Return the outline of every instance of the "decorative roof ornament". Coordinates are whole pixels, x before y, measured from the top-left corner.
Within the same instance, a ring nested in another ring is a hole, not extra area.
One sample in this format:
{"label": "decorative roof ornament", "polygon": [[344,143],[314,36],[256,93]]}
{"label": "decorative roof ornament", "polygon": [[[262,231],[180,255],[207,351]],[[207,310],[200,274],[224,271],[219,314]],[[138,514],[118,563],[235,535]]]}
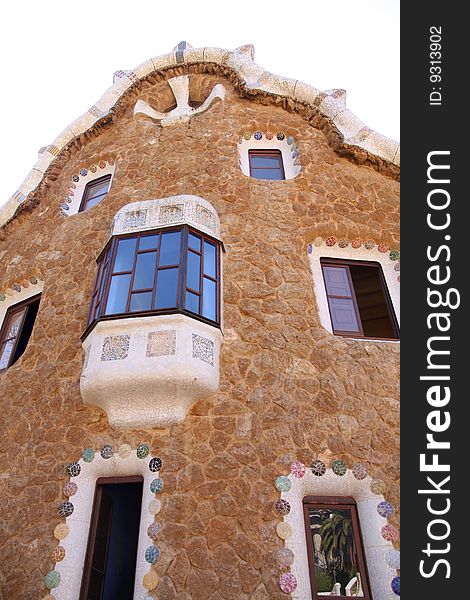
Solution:
{"label": "decorative roof ornament", "polygon": [[158,122],[163,126],[169,126],[189,121],[194,115],[202,113],[209,109],[213,102],[217,100],[224,100],[225,94],[225,87],[221,84],[216,84],[207,98],[199,107],[195,108],[191,107],[188,102],[189,98],[189,75],[184,75],[169,79],[168,82],[175,98],[177,106],[173,110],[168,113],[162,113],[155,110],[148,104],[142,100],[138,100],[134,107],[134,117],[146,117]]}

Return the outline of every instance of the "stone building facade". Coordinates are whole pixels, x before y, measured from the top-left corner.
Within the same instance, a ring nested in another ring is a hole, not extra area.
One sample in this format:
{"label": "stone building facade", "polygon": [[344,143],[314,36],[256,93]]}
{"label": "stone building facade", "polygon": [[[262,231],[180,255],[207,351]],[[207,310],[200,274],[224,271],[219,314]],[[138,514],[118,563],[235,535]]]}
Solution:
{"label": "stone building facade", "polygon": [[[330,315],[333,295],[324,282],[325,262],[380,267],[391,313],[399,319],[399,149],[396,143],[370,130],[347,109],[344,90],[319,91],[309,85],[270,74],[254,62],[251,45],[231,52],[214,48],[194,49],[182,42],[170,54],[149,60],[132,71],[118,71],[106,95],[40,153],[38,161],[15,195],[0,210],[0,320],[4,357],[0,379],[2,410],[0,480],[2,514],[0,596],[11,599],[79,599],[96,481],[100,478],[139,476],[143,484],[133,598],[171,600],[238,600],[311,599],[312,595],[302,503],[306,496],[354,498],[359,515],[371,596],[376,600],[395,599],[398,587],[399,422],[398,418],[399,336],[339,335]],[[88,320],[99,265],[108,242],[144,234],[179,230],[199,233],[209,252],[217,248],[219,277],[203,276],[203,284],[220,286],[220,313],[192,315],[185,311],[132,315]],[[16,361],[10,355],[5,320],[39,293],[40,303],[26,348]],[[281,160],[284,179],[256,178],[254,152]],[[109,187],[93,206],[82,205],[90,183],[102,178]]]}

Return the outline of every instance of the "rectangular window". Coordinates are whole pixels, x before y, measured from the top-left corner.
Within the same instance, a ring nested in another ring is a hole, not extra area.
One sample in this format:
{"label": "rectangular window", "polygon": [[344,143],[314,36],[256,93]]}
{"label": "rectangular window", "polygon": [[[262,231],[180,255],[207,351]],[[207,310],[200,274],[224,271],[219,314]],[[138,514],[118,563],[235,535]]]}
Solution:
{"label": "rectangular window", "polygon": [[271,180],[284,180],[285,178],[282,156],[281,150],[271,149],[266,149],[264,150],[249,150],[248,153],[251,177],[258,179]]}
{"label": "rectangular window", "polygon": [[339,599],[357,597],[366,600],[372,600],[356,505],[354,499],[350,497],[322,497],[308,496],[303,499],[304,516],[312,596],[312,600],[320,600],[325,596]]}
{"label": "rectangular window", "polygon": [[111,175],[106,175],[106,176],[93,180],[87,184],[84,191],[79,209],[79,213],[89,209],[96,205],[105,197],[109,190],[111,179]]}
{"label": "rectangular window", "polygon": [[24,352],[32,332],[35,319],[38,311],[40,300],[40,295],[36,295],[28,299],[12,306],[8,309],[0,331],[0,372],[5,370],[16,362]]}
{"label": "rectangular window", "polygon": [[399,339],[399,330],[380,264],[372,262],[346,261],[330,259],[321,259],[321,264],[327,296],[333,331],[334,334],[350,337],[359,337],[375,339]]}
{"label": "rectangular window", "polygon": [[96,484],[94,501],[80,594],[80,600],[109,600],[118,598],[122,600],[132,600],[133,596],[143,488],[143,476],[132,476],[130,477],[99,478]]}

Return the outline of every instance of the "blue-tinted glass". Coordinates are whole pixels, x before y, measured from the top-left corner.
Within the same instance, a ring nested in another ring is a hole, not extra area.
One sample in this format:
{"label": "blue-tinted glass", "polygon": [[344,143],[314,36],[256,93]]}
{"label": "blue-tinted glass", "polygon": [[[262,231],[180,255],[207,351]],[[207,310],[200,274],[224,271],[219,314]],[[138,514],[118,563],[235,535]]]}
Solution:
{"label": "blue-tinted glass", "polygon": [[190,232],[188,239],[188,243],[189,247],[199,252],[200,252],[201,248],[201,239],[197,236],[191,233]]}
{"label": "blue-tinted glass", "polygon": [[194,313],[199,314],[199,296],[191,292],[186,291],[186,303],[185,305],[186,309]]}
{"label": "blue-tinted glass", "polygon": [[258,155],[250,155],[251,166],[257,168],[280,168],[280,158],[275,156],[269,155],[264,156]]}
{"label": "blue-tinted glass", "polygon": [[194,253],[190,251],[188,253],[187,275],[186,280],[186,287],[193,289],[196,291],[200,291],[200,255]]}
{"label": "blue-tinted glass", "polygon": [[276,180],[280,180],[284,179],[280,170],[272,169],[253,169],[251,173],[252,177],[257,179]]}
{"label": "blue-tinted glass", "polygon": [[134,278],[133,287],[134,290],[141,289],[146,289],[153,288],[154,278],[155,274],[156,260],[157,252],[146,252],[148,253],[139,254],[137,258]]}
{"label": "blue-tinted glass", "polygon": [[204,241],[204,274],[216,278],[216,246],[210,242]]}
{"label": "blue-tinted glass", "polygon": [[99,203],[105,196],[107,194],[103,194],[103,195],[94,196],[88,200],[87,200],[86,204],[86,208],[87,210],[93,207]]}
{"label": "blue-tinted glass", "polygon": [[180,248],[180,241],[181,231],[171,232],[162,234],[162,237],[160,249],[160,255],[159,266],[164,266],[168,265],[179,264]]}
{"label": "blue-tinted glass", "polygon": [[216,320],[216,285],[214,281],[204,278],[203,281],[203,292],[202,315],[205,317],[214,321]]}
{"label": "blue-tinted glass", "polygon": [[106,307],[105,314],[111,314],[122,313],[126,311],[126,307],[131,275],[119,275],[117,276],[113,276],[110,287]]}
{"label": "blue-tinted glass", "polygon": [[139,246],[139,250],[155,249],[158,245],[158,236],[154,235],[156,236],[145,236],[140,238]]}
{"label": "blue-tinted glass", "polygon": [[155,308],[159,309],[162,308],[171,308],[176,307],[176,297],[178,277],[178,271],[177,267],[172,269],[166,269],[158,271],[156,291]]}
{"label": "blue-tinted glass", "polygon": [[130,312],[142,311],[151,309],[152,292],[147,292],[143,293],[133,293],[131,296],[130,308]]}
{"label": "blue-tinted glass", "polygon": [[127,238],[119,240],[118,244],[118,248],[114,265],[114,272],[120,272],[131,271],[132,269],[136,244],[136,238]]}

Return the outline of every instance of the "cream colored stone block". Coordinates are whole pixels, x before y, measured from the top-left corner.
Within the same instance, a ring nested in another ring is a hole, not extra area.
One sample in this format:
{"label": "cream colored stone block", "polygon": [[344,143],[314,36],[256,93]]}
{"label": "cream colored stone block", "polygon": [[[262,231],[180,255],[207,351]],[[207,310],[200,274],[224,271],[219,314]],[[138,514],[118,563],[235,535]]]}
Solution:
{"label": "cream colored stone block", "polygon": [[76,137],[76,134],[68,127],[62,131],[53,142],[53,145],[60,149],[64,147],[72,140]]}
{"label": "cream colored stone block", "polygon": [[339,101],[335,98],[331,96],[326,96],[320,105],[320,112],[328,118],[333,119],[340,113],[344,111],[344,107],[343,103]]}
{"label": "cream colored stone block", "polygon": [[42,173],[46,173],[45,172],[52,162],[54,160],[55,156],[45,152],[46,153],[41,154],[34,166],[34,169]]}
{"label": "cream colored stone block", "polygon": [[213,62],[217,64],[223,64],[224,59],[227,51],[218,48],[206,47],[203,50],[204,62]]}
{"label": "cream colored stone block", "polygon": [[322,92],[314,87],[302,82],[298,80],[296,83],[294,95],[295,99],[299,101],[306,104],[313,104],[318,95]]}
{"label": "cream colored stone block", "polygon": [[69,129],[73,132],[75,136],[77,136],[84,132],[88,129],[95,123],[97,119],[90,113],[86,112],[69,125]]}
{"label": "cream colored stone block", "polygon": [[334,116],[333,122],[343,135],[345,142],[352,137],[365,126],[363,122],[347,109],[346,109]]}
{"label": "cream colored stone block", "polygon": [[27,195],[38,186],[42,179],[43,173],[33,168],[30,172],[26,178],[21,184],[17,190],[26,195]]}
{"label": "cream colored stone block", "polygon": [[370,135],[359,145],[370,153],[381,157],[388,161],[392,162],[396,155],[399,144],[395,141],[376,132],[371,131]]}
{"label": "cream colored stone block", "polygon": [[263,75],[259,79],[257,83],[258,88],[278,95],[289,96],[293,97],[297,80],[281,77],[265,71]]}
{"label": "cream colored stone block", "polygon": [[398,146],[396,151],[395,156],[392,162],[398,166],[400,166],[400,146]]}

